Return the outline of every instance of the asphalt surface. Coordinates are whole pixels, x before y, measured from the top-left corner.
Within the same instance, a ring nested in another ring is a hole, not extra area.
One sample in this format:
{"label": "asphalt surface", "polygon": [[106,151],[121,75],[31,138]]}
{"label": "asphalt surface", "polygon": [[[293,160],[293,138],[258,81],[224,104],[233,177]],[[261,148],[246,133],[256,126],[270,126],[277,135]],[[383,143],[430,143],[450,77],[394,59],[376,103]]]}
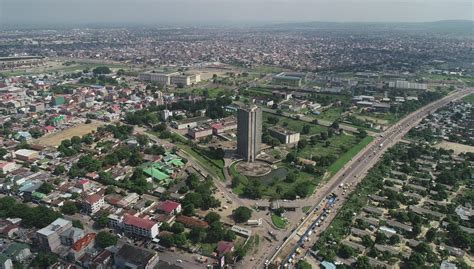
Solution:
{"label": "asphalt surface", "polygon": [[[453,93],[418,110],[410,114],[378,136],[377,138],[358,154],[342,169],[334,176],[330,180],[325,186],[317,191],[316,195],[312,197],[313,202],[306,205],[313,205],[311,212],[299,226],[288,237],[282,244],[280,248],[269,258],[269,262],[273,262],[280,259],[284,265],[288,260],[288,256],[292,255],[297,247],[303,243],[302,238],[308,235],[308,232],[315,227],[314,223],[319,220],[322,213],[322,208],[315,210],[318,205],[321,205],[329,194],[333,193],[337,194],[339,199],[334,206],[320,227],[317,228],[315,233],[308,237],[309,240],[316,239],[320,233],[326,229],[336,215],[338,210],[345,201],[345,196],[364,178],[367,173],[377,162],[386,150],[395,144],[412,128],[418,124],[420,120],[439,108],[447,104],[452,101],[459,99],[469,94],[474,92],[474,88],[467,88]],[[343,196],[344,188],[339,187],[342,182],[346,186],[351,186]],[[265,264],[258,265],[254,268],[263,268]]]}

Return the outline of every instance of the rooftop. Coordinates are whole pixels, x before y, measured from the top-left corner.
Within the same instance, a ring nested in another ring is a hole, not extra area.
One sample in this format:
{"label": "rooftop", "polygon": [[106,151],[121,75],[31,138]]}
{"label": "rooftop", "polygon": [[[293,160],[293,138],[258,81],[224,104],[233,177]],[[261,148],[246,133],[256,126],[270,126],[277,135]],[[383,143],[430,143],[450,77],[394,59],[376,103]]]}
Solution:
{"label": "rooftop", "polygon": [[134,216],[129,214],[125,214],[124,219],[124,223],[127,225],[138,227],[149,230],[150,229],[154,226],[158,224],[157,223],[151,220]]}

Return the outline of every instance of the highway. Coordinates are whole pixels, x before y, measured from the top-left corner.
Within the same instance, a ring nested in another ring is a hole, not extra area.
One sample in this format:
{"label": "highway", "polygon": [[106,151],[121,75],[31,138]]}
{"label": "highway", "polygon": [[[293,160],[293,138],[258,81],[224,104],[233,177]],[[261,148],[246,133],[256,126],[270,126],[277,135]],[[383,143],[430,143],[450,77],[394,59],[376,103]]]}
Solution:
{"label": "highway", "polygon": [[[346,199],[344,193],[352,191],[359,182],[364,178],[367,173],[378,161],[385,151],[397,143],[408,131],[419,123],[419,121],[437,109],[451,102],[474,92],[474,88],[467,88],[465,89],[456,91],[441,99],[425,106],[407,116],[381,134],[371,143],[351,160],[348,164],[330,179],[325,186],[320,189],[311,198],[306,205],[312,205],[311,213],[306,217],[273,254],[262,266],[281,261],[281,265],[288,263],[288,268],[292,266],[288,262],[290,258],[295,252],[296,248],[300,247],[304,242],[305,237],[312,242],[331,222]],[[331,214],[326,213],[326,218],[320,227],[316,228],[316,223],[321,220],[323,212],[322,206],[325,200],[332,193],[336,194],[338,199],[332,206]],[[351,186],[350,189],[344,190],[340,185]],[[310,231],[316,231],[309,236]]]}

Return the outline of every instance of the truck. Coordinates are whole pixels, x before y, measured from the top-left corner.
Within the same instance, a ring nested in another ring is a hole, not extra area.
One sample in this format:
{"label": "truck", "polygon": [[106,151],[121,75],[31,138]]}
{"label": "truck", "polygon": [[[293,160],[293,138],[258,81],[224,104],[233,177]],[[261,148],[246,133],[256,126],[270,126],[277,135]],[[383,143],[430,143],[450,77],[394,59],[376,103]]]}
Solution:
{"label": "truck", "polygon": [[262,225],[262,219],[260,218],[258,219],[252,220],[248,220],[247,223],[247,225],[257,226]]}

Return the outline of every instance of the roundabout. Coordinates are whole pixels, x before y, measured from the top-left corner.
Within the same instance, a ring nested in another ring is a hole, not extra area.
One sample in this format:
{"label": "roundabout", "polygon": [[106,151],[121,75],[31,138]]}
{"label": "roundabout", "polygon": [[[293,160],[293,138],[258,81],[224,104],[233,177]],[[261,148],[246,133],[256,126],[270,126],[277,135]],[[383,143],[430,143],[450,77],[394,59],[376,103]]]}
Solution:
{"label": "roundabout", "polygon": [[237,163],[235,167],[238,172],[243,175],[250,177],[260,177],[269,174],[272,170],[272,168],[270,164],[261,161],[251,162],[246,162],[242,161]]}

